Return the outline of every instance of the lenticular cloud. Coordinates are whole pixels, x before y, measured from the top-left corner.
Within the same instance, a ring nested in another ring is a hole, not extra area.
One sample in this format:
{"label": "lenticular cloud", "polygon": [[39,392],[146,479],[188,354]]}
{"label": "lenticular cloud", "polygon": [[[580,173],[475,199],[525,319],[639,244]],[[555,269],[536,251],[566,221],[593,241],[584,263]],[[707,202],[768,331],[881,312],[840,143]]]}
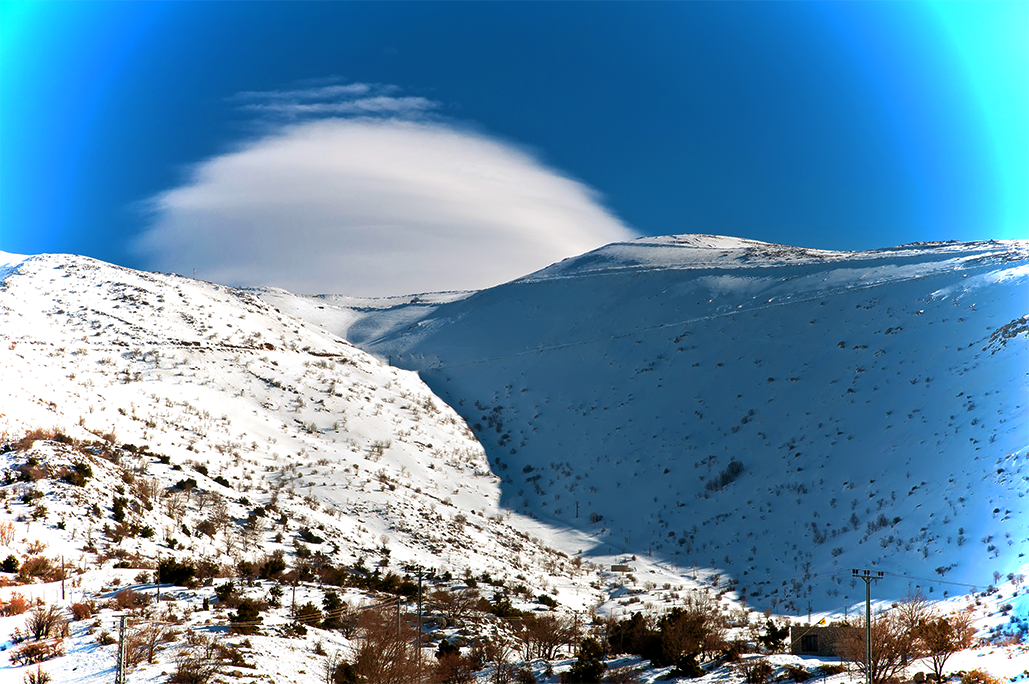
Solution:
{"label": "lenticular cloud", "polygon": [[385,120],[327,119],[290,126],[241,149],[200,163],[187,184],[152,198],[154,220],[137,245],[155,268],[190,274],[195,267],[198,278],[235,285],[275,285],[295,292],[382,295],[489,287],[610,242],[632,238],[636,235],[601,205],[594,190],[547,167],[527,153],[487,137],[438,123]]}

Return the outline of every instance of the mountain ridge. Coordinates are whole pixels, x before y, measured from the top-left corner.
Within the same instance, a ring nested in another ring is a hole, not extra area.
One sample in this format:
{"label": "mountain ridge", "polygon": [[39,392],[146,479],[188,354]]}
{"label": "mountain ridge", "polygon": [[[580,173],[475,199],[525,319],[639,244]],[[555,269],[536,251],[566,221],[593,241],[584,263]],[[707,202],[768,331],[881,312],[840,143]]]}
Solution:
{"label": "mountain ridge", "polygon": [[[433,306],[384,308],[360,312],[371,322],[342,331],[351,342],[419,374],[474,427],[504,485],[505,502],[558,524],[590,529],[566,502],[570,495],[613,527],[600,549],[659,554],[677,565],[685,558],[730,573],[757,602],[827,605],[857,598],[848,568],[893,562],[900,574],[923,577],[926,563],[939,579],[886,582],[894,597],[913,587],[949,592],[949,582],[981,584],[997,569],[1015,568],[1025,562],[1026,532],[1011,522],[1026,519],[1026,349],[1024,288],[1029,275],[1029,242],[923,243],[857,253],[831,253],[708,236],[672,236],[609,245],[499,286]],[[787,560],[755,567],[758,543],[794,526],[808,548],[798,551],[793,540],[779,551]],[[581,478],[597,477],[598,458],[612,459],[620,476],[645,479],[628,492],[606,480],[584,496]],[[710,501],[754,477],[778,484],[738,505],[712,506]],[[708,490],[738,455],[746,468],[735,483]],[[898,454],[914,450],[899,473],[884,473],[871,463],[893,464]],[[657,502],[633,493],[666,483],[678,473]],[[797,475],[806,468],[832,472],[831,478]],[[799,459],[793,469],[776,474],[774,463]],[[792,579],[785,586],[753,575]],[[780,512],[783,493],[794,499]]]}

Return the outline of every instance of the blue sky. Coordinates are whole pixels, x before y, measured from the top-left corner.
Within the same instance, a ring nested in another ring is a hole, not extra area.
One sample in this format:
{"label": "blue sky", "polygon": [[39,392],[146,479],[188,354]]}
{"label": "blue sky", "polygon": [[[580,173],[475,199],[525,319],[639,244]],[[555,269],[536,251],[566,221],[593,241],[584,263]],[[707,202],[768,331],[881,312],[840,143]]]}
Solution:
{"label": "blue sky", "polygon": [[865,249],[923,240],[1029,238],[1029,6],[1025,3],[330,3],[3,3],[0,10],[0,249],[18,253],[75,252],[133,267],[169,270],[227,283],[364,294],[488,286],[617,238],[698,231],[830,249]]}

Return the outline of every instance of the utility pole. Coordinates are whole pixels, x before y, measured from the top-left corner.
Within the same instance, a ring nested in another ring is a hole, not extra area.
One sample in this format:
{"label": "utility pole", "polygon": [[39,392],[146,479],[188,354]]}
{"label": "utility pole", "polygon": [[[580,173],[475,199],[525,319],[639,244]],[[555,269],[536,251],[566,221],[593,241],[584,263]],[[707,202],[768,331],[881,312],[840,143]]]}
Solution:
{"label": "utility pole", "polygon": [[418,578],[419,582],[418,586],[417,627],[417,633],[416,652],[418,676],[418,682],[421,683],[422,679],[421,667],[422,663],[421,653],[422,633],[422,569],[419,565],[418,570]]}
{"label": "utility pole", "polygon": [[117,664],[116,684],[125,684],[126,680],[125,675],[127,643],[125,638],[126,620],[126,616],[120,616],[119,631],[119,642]]}
{"label": "utility pole", "polygon": [[863,579],[866,584],[866,645],[865,654],[866,684],[872,684],[871,630],[870,615],[870,585],[872,581],[882,579],[885,574],[881,571],[876,571],[852,569],[852,573],[853,577]]}

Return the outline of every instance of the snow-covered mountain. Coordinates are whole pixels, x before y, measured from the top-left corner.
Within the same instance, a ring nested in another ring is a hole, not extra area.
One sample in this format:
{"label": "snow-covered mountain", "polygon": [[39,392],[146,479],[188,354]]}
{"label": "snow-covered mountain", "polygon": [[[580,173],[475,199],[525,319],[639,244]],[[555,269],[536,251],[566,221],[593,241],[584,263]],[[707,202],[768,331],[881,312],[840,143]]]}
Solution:
{"label": "snow-covered mountain", "polygon": [[[125,522],[135,530],[151,529],[150,536],[130,534],[116,546],[147,559],[179,554],[233,567],[241,560],[259,560],[279,549],[292,564],[297,534],[308,528],[325,541],[310,548],[345,566],[376,566],[403,574],[418,565],[458,577],[467,572],[514,578],[555,595],[562,604],[580,609],[604,599],[563,550],[585,546],[583,533],[556,531],[500,505],[499,478],[490,471],[482,449],[463,420],[424,385],[415,373],[386,365],[334,335],[278,310],[246,292],[172,275],[139,272],[73,255],[18,256],[5,254],[0,277],[0,445],[17,442],[31,430],[56,431],[76,440],[111,444],[88,458],[96,477],[85,490],[45,478],[36,487],[48,497],[43,515],[28,500],[7,511],[27,524],[21,543],[9,547],[21,553],[36,539],[71,559],[87,558],[81,549],[87,540],[103,553],[113,498],[122,490],[121,469],[153,479],[155,491],[170,493],[179,482],[190,481],[206,497],[188,496],[165,509],[131,509]],[[250,540],[235,525],[211,535],[195,533],[196,526],[209,517],[211,496],[222,499],[232,520],[246,520],[257,505],[289,512],[289,524],[261,518]],[[30,454],[48,474],[73,466],[82,449],[39,440]],[[6,473],[17,475],[27,454],[11,451],[0,456]],[[88,503],[100,506],[88,515],[70,502]]]}
{"label": "snow-covered mountain", "polygon": [[932,243],[853,253],[810,250],[717,236],[683,235],[613,244],[489,290],[378,300],[295,296],[279,291],[259,291],[260,298],[326,329],[395,365],[414,370],[471,425],[501,482],[499,505],[590,536],[586,555],[632,554],[683,569],[704,568],[726,573],[749,603],[781,611],[838,610],[863,598],[864,585],[850,576],[852,567],[886,571],[875,593],[892,598],[918,586],[935,598],[985,586],[1025,565],[1029,546],[1029,242]]}

